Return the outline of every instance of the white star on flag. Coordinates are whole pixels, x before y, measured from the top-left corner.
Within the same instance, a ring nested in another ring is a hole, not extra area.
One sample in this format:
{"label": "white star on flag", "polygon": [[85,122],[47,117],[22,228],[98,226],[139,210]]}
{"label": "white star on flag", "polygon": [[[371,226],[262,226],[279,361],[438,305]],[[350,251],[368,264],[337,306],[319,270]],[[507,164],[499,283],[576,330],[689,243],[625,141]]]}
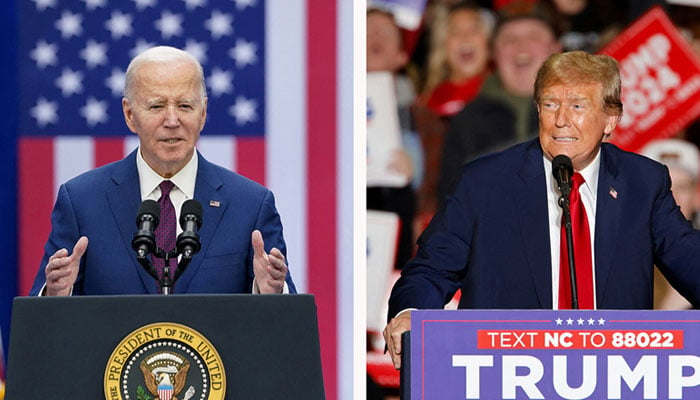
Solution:
{"label": "white star on flag", "polygon": [[134,57],[146,50],[156,45],[155,43],[149,42],[141,38],[139,38],[136,42],[134,47],[129,53],[130,57]]}
{"label": "white star on flag", "polygon": [[61,16],[61,18],[56,21],[55,26],[61,33],[62,39],[69,39],[73,36],[80,36],[82,33],[82,16],[79,14],[74,14],[69,11],[64,11]]}
{"label": "white star on flag", "polygon": [[113,11],[111,15],[110,19],[105,22],[105,26],[111,33],[112,39],[119,39],[125,36],[130,36],[133,30],[132,25],[133,20],[132,16],[128,14],[124,14],[119,11]]}
{"label": "white star on flag", "polygon": [[229,108],[229,114],[233,116],[236,120],[236,124],[239,126],[245,125],[247,123],[252,122],[257,120],[257,116],[256,111],[257,104],[255,100],[250,100],[240,96],[236,98],[235,104]]}
{"label": "white star on flag", "polygon": [[111,75],[105,80],[105,85],[110,88],[111,91],[114,97],[121,97],[123,93],[124,86],[125,80],[125,72],[113,67]]}
{"label": "white star on flag", "polygon": [[56,123],[58,120],[57,110],[58,108],[57,103],[52,101],[48,101],[44,98],[40,97],[37,103],[30,111],[30,115],[36,119],[37,123],[40,127],[43,127],[50,123]]}
{"label": "white star on flag", "polygon": [[231,15],[222,13],[217,10],[215,10],[211,13],[211,17],[205,21],[205,26],[211,33],[213,39],[217,40],[224,36],[232,35],[233,29],[232,25],[233,19]]}
{"label": "white star on flag", "polygon": [[86,5],[86,9],[89,10],[93,10],[97,8],[98,7],[105,7],[106,5],[106,0],[83,0],[83,1]]}
{"label": "white star on flag", "polygon": [[232,79],[233,81],[233,74],[229,71],[225,71],[217,67],[214,67],[210,75],[207,79],[207,85],[210,89],[213,96],[218,97],[225,93],[230,93],[233,88]]}
{"label": "white star on flag", "polygon": [[247,7],[252,7],[256,6],[257,0],[234,0],[236,4],[236,8],[240,10],[241,10]]}
{"label": "white star on flag", "polygon": [[86,61],[86,65],[91,69],[99,65],[106,65],[107,61],[107,45],[104,43],[99,43],[90,38],[87,43],[85,48],[80,51],[80,56]]}
{"label": "white star on flag", "polygon": [[33,0],[35,4],[37,10],[42,11],[50,7],[53,8],[57,7],[56,6],[56,1],[58,0]]}
{"label": "white star on flag", "polygon": [[57,65],[58,60],[57,57],[58,46],[55,44],[50,44],[43,40],[39,40],[35,48],[31,51],[30,56],[32,59],[36,61],[38,68],[43,69],[48,65]]}
{"label": "white star on flag", "polygon": [[182,16],[178,14],[174,14],[167,10],[166,10],[161,13],[161,18],[154,22],[155,26],[161,33],[162,39],[169,39],[174,36],[180,36],[182,33],[182,23],[183,19]]}
{"label": "white star on flag", "polygon": [[145,9],[149,7],[153,7],[152,8],[156,6],[157,2],[156,0],[132,0],[135,4],[138,10],[140,11]]}
{"label": "white star on flag", "polygon": [[204,42],[198,42],[193,39],[187,39],[184,49],[187,52],[197,59],[201,64],[206,64],[207,60],[207,54],[206,56],[208,45]]}
{"label": "white star on flag", "polygon": [[92,127],[99,123],[106,123],[108,119],[106,111],[107,109],[107,103],[103,101],[99,101],[92,97],[89,97],[86,104],[80,109],[80,113],[86,120],[88,126]]}
{"label": "white star on flag", "polygon": [[245,67],[247,65],[253,65],[257,60],[256,52],[258,47],[254,44],[256,43],[246,41],[242,39],[237,39],[235,46],[229,52],[229,56],[236,61],[236,66],[239,68]]}
{"label": "white star on flag", "polygon": [[186,3],[186,7],[189,11],[198,7],[205,7],[208,1],[204,0],[182,0]]}
{"label": "white star on flag", "polygon": [[64,68],[61,75],[57,78],[56,82],[56,86],[60,88],[63,96],[68,97],[74,94],[81,93],[83,89],[82,84],[83,74],[78,71],[74,71],[69,68]]}

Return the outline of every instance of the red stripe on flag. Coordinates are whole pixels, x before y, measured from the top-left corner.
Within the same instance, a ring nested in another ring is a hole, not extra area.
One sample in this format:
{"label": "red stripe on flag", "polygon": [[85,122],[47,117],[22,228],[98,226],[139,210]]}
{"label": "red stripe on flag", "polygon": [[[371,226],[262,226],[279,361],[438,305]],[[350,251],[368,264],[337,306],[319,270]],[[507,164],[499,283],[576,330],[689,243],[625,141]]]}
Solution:
{"label": "red stripe on flag", "polygon": [[94,167],[98,167],[122,159],[124,156],[124,147],[125,137],[113,137],[109,138],[94,138]]}
{"label": "red stripe on flag", "polygon": [[266,165],[265,152],[265,141],[264,137],[236,137],[236,151],[235,156],[237,165],[235,167],[236,172],[263,185],[265,184]]}
{"label": "red stripe on flag", "polygon": [[326,396],[330,399],[337,398],[337,323],[338,313],[337,309],[336,238],[336,169],[336,138],[337,134],[336,117],[337,110],[336,103],[336,51],[337,29],[336,2],[325,0],[307,0],[307,71],[307,150],[308,157],[307,214],[308,290],[316,296],[321,344],[321,353]]}
{"label": "red stripe on flag", "polygon": [[43,254],[43,244],[47,239],[50,232],[50,215],[53,205],[54,197],[54,153],[53,140],[45,138],[20,138],[18,145],[19,149],[18,174],[18,187],[19,191],[18,200],[19,234],[19,260],[20,270],[18,276],[18,295],[27,295],[32,285]]}

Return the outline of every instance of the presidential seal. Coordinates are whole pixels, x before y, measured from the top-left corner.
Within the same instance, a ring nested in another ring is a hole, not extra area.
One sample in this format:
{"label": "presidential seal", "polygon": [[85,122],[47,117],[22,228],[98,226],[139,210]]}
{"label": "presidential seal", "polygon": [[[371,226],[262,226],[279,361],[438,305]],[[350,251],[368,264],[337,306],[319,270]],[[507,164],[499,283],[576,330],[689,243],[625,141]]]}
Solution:
{"label": "presidential seal", "polygon": [[109,359],[104,376],[104,391],[106,400],[223,400],[225,395],[226,379],[224,368],[219,355],[213,345],[202,335],[193,329],[183,325],[169,322],[159,322],[138,328],[125,337],[114,350]]}

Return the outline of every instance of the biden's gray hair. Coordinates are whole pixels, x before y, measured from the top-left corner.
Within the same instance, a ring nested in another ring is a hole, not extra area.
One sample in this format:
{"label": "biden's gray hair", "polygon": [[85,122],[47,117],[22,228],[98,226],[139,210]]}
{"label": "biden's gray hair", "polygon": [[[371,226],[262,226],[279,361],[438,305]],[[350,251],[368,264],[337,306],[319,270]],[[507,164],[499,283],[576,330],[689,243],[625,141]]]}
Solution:
{"label": "biden's gray hair", "polygon": [[200,87],[201,97],[203,100],[206,96],[206,86],[204,78],[203,68],[199,61],[192,55],[180,49],[168,46],[155,46],[144,51],[132,59],[127,68],[125,78],[124,95],[127,99],[131,99],[134,95],[135,77],[135,73],[139,66],[148,63],[167,63],[179,61],[186,61],[192,63],[196,68],[196,72]]}

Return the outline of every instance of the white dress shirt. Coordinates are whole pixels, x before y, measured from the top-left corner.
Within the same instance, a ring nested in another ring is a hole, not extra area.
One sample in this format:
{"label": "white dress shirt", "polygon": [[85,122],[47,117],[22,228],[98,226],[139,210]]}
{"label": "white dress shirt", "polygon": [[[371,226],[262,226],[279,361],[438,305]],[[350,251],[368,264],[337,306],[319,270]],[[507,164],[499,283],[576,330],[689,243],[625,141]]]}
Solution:
{"label": "white dress shirt", "polygon": [[[559,191],[555,180],[552,173],[552,166],[551,161],[543,157],[546,178],[551,256],[552,274],[552,291],[553,309],[558,309],[559,279],[560,281],[560,245],[562,210],[557,201],[561,195]],[[580,171],[574,171],[580,173],[586,182],[578,189],[585,208],[591,235],[591,246],[592,252],[591,259],[593,267],[593,284],[595,289],[595,216],[597,196],[598,176],[600,165],[600,150],[593,161],[587,167]],[[594,289],[594,308],[596,308],[596,292]]]}
{"label": "white dress shirt", "polygon": [[[175,185],[170,192],[170,199],[175,210],[176,218],[176,234],[180,234],[182,230],[179,223],[180,214],[182,205],[186,200],[194,198],[195,185],[198,166],[198,158],[195,151],[190,161],[179,171],[175,175],[168,179]],[[139,179],[141,199],[143,201],[149,199],[156,201],[161,197],[161,191],[159,185],[165,179],[156,172],[147,164],[143,158],[139,148],[137,152],[136,162]]]}

